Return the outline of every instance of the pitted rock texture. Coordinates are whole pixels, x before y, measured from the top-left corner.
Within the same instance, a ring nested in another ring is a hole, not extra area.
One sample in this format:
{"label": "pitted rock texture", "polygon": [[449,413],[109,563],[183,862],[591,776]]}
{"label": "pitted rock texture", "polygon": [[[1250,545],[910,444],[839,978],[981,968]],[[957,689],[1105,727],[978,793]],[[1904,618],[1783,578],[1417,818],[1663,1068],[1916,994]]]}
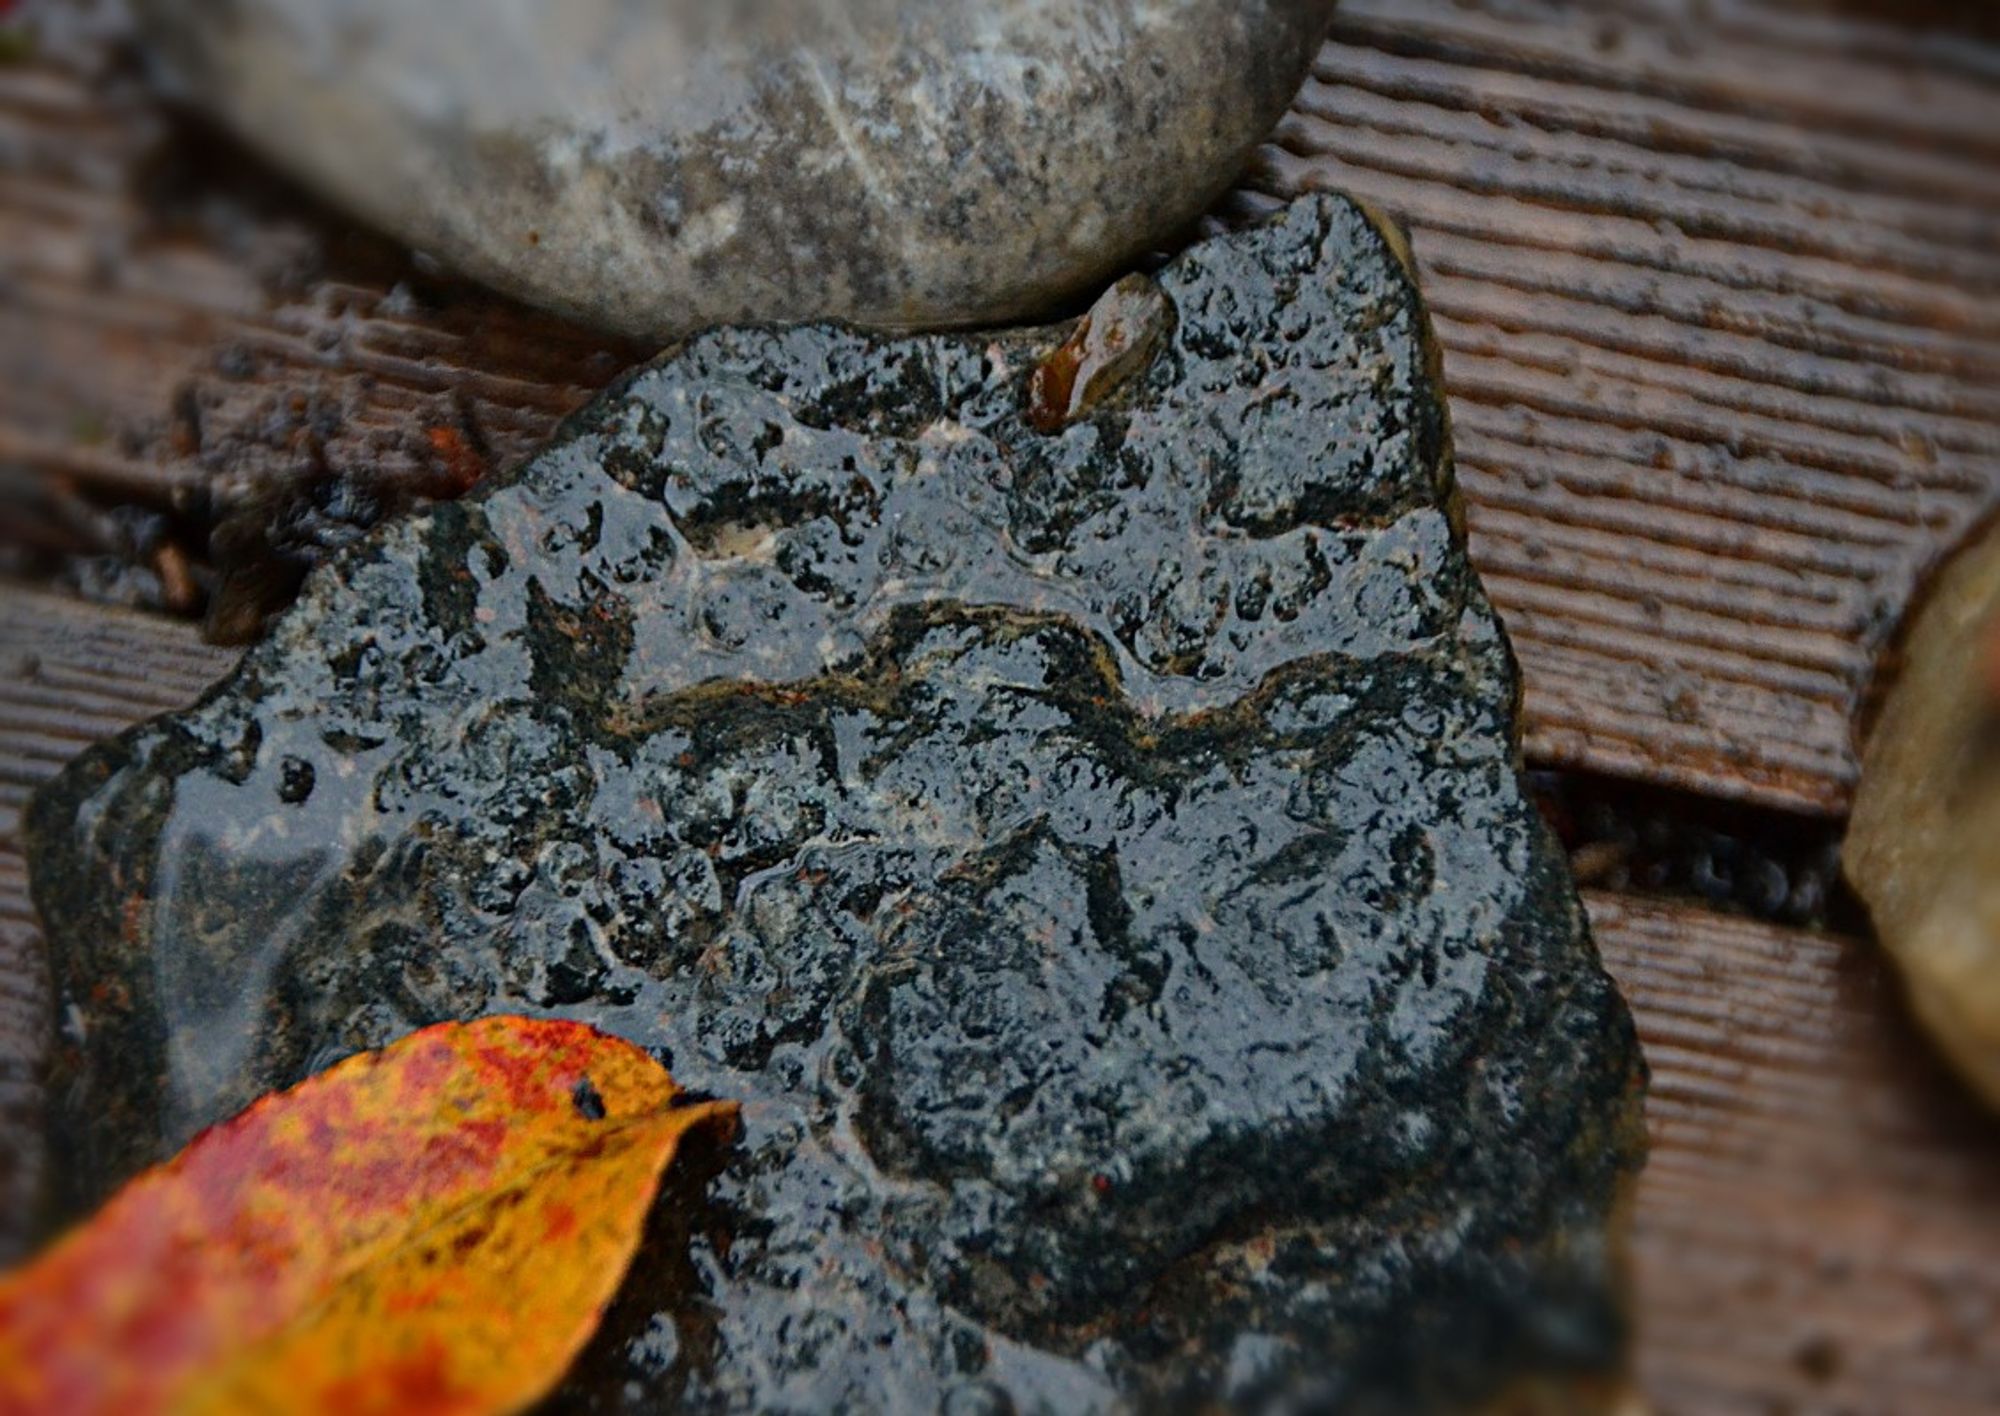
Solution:
{"label": "pitted rock texture", "polygon": [[532,302],[638,338],[664,339],[722,322],[845,318],[880,327],[933,328],[1046,315],[1175,235],[1219,196],[1292,99],[1325,32],[1334,0],[571,0],[543,5],[463,0],[232,0],[221,6],[138,0],[172,82],[277,162],[359,216],[474,277]]}
{"label": "pitted rock texture", "polygon": [[513,481],[389,529],[317,573],[301,603],[205,703],[87,754],[33,806],[33,882],[51,931],[65,1023],[56,1143],[87,1197],[269,1088],[430,1021],[502,1010],[581,1017],[660,1050],[682,1083],[744,1102],[742,1145],[721,1158],[690,1231],[664,1236],[564,1399],[584,1409],[1070,1411],[1199,1407],[1424,1411],[1611,1373],[1621,1345],[1608,1216],[1638,1157],[1639,1060],[1627,1014],[1599,965],[1562,860],[1517,780],[1512,658],[1463,552],[1426,318],[1396,250],[1354,205],[1317,198],[1261,228],[1198,246],[1164,270],[1138,342],[1153,346],[1050,436],[1028,425],[1029,387],[1071,327],[889,341],[834,327],[708,333],[606,395]]}

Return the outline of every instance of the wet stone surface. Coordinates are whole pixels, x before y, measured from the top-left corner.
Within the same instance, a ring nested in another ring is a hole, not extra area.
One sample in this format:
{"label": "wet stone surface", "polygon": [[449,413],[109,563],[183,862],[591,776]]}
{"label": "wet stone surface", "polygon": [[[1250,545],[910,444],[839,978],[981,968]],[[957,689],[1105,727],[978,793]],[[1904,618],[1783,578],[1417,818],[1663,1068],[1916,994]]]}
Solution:
{"label": "wet stone surface", "polygon": [[1621,1340],[1606,1226],[1617,1188],[1637,1165],[1638,1059],[1627,1013],[1599,966],[1561,857],[1516,776],[1513,662],[1461,548],[1443,412],[1418,295],[1391,247],[1356,207],[1328,198],[1192,251],[1117,304],[1121,350],[1051,435],[1029,426],[1036,369],[1091,343],[1071,327],[892,341],[832,328],[713,332],[611,391],[517,477],[389,529],[322,569],[267,642],[204,704],[87,754],[32,809],[33,885],[49,926],[64,1017],[55,1143],[85,1199],[269,1087],[434,1019],[508,1010],[586,1018],[657,1049],[684,1085],[743,1100],[744,1137],[687,1196],[559,1402],[575,1408],[1069,1410],[1280,1401],[1372,1411],[1473,1404],[1530,1379],[1605,1373]]}
{"label": "wet stone surface", "polygon": [[639,339],[664,340],[716,323],[839,317],[896,328],[960,326],[1047,314],[1172,238],[1217,199],[1296,93],[1333,13],[1333,0],[566,0],[562,5],[497,5],[480,0],[243,0],[195,9],[177,0],[137,0],[169,84],[343,207],[466,274],[534,303]]}

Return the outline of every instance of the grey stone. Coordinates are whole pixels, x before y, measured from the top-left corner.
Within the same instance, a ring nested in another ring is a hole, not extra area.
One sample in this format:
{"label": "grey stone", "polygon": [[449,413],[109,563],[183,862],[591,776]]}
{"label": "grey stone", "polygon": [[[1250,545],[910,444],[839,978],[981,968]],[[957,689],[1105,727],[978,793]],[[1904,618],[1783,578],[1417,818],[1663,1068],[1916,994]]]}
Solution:
{"label": "grey stone", "polygon": [[238,0],[207,6],[140,0],[140,8],[173,81],[260,150],[359,216],[478,279],[537,304],[636,337],[665,340],[716,323],[834,318],[891,328],[960,326],[1045,314],[1177,233],[1219,195],[1292,98],[1323,33],[1333,0],[570,0],[544,5],[468,0]]}
{"label": "grey stone", "polygon": [[1413,282],[1392,245],[1353,204],[1315,199],[1119,289],[1087,325],[892,340],[831,326],[713,331],[610,391],[515,479],[384,530],[315,573],[301,602],[206,702],[89,753],[32,805],[32,867],[68,1028],[54,1141],[87,1199],[265,1090],[435,1019],[510,1010],[585,1018],[658,1050],[684,1085],[744,1101],[741,1146],[690,1170],[618,1312],[565,1391],[571,1406],[838,1410],[1427,1409],[1610,1374],[1621,1349],[1610,1217],[1639,1159],[1640,1062],[1627,1012],[1600,967],[1562,857],[1517,778],[1514,664],[1463,549],[1434,354]]}

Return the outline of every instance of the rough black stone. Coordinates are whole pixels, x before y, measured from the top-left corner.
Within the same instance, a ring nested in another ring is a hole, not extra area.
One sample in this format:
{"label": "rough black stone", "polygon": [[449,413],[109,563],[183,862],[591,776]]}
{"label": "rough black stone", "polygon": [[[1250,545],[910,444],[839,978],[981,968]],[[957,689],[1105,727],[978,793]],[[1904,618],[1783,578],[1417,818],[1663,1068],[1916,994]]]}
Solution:
{"label": "rough black stone", "polygon": [[505,1010],[586,1018],[655,1048],[687,1086],[744,1100],[744,1139],[677,1194],[623,1303],[562,1399],[583,1408],[1014,1410],[1197,1406],[1416,1411],[1614,1371],[1620,1338],[1608,1217],[1638,1158],[1639,1059],[1626,1011],[1600,968],[1561,858],[1517,777],[1512,658],[1463,552],[1432,345],[1399,248],[1353,205],[1325,198],[1189,252],[1163,271],[1152,310],[1151,362],[1069,351],[1087,367],[1131,365],[1047,436],[1026,420],[1027,388],[1071,327],[891,340],[827,326],[704,334],[607,394],[513,481],[387,529],[316,573],[301,603],[204,703],[88,753],[32,809],[33,883],[50,929],[65,1026],[55,1140],[84,1199],[265,1091],[428,1021]]}

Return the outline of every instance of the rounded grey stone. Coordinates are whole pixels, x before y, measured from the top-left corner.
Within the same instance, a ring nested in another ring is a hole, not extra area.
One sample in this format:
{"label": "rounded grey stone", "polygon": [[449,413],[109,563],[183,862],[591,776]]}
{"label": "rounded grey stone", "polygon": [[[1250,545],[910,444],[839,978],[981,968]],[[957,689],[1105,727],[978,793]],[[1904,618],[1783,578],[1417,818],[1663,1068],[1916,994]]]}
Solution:
{"label": "rounded grey stone", "polygon": [[592,0],[544,6],[471,0],[242,0],[191,9],[175,0],[138,0],[172,82],[272,159],[362,218],[475,278],[530,302],[637,338],[668,339],[717,323],[839,318],[886,329],[992,323],[1045,311],[1114,275],[1185,226],[1221,193],[1291,99],[1325,30],[1333,0]]}

